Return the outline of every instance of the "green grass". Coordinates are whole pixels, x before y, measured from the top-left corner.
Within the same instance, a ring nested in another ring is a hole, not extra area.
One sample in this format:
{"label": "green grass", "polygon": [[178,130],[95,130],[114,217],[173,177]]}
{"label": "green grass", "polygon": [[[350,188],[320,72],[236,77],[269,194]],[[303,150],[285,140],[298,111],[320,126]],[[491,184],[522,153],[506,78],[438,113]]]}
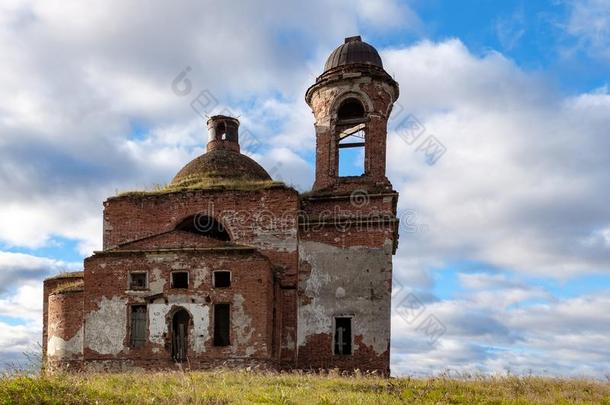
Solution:
{"label": "green grass", "polygon": [[534,377],[476,377],[457,379],[442,377],[424,379],[408,378],[395,378],[387,379],[370,375],[341,376],[337,374],[275,373],[220,370],[212,372],[185,372],[57,375],[45,377],[17,375],[0,377],[0,404],[217,404],[248,403],[271,404],[390,404],[408,403],[421,404],[571,404],[575,403],[610,404],[610,383],[581,379],[557,379]]}

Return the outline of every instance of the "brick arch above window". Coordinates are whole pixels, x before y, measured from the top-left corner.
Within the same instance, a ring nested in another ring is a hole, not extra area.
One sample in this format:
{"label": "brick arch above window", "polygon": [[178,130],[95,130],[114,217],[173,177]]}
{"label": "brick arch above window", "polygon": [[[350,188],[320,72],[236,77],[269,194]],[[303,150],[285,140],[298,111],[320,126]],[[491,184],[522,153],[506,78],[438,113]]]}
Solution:
{"label": "brick arch above window", "polygon": [[224,224],[213,217],[205,214],[197,214],[186,217],[176,225],[175,229],[205,236],[222,241],[231,241],[231,237],[227,229]]}

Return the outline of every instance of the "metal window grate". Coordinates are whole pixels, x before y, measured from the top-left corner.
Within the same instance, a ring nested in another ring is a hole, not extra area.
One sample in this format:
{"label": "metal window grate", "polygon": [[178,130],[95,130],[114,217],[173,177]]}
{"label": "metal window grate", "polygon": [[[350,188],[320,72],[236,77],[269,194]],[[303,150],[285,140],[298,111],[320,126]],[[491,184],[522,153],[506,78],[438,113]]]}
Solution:
{"label": "metal window grate", "polygon": [[352,355],[352,319],[349,317],[335,317],[334,351],[336,355]]}
{"label": "metal window grate", "polygon": [[131,307],[131,347],[142,347],[146,342],[146,305],[137,305]]}

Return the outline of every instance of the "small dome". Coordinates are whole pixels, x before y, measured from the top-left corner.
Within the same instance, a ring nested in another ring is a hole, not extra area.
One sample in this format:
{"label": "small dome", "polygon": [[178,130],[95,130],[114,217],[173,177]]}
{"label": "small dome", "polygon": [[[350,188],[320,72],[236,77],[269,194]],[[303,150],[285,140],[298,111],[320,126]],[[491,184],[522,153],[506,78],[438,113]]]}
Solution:
{"label": "small dome", "polygon": [[334,50],[327,59],[324,70],[326,71],[340,66],[352,64],[368,64],[382,68],[383,68],[381,57],[375,48],[367,43],[362,41],[360,36],[353,37],[345,38],[345,43]]}
{"label": "small dome", "polygon": [[259,181],[270,181],[271,177],[266,170],[252,159],[238,152],[227,149],[214,149],[196,158],[189,163],[182,169],[178,173],[171,182],[172,185],[186,185],[204,182],[221,182],[225,180]]}

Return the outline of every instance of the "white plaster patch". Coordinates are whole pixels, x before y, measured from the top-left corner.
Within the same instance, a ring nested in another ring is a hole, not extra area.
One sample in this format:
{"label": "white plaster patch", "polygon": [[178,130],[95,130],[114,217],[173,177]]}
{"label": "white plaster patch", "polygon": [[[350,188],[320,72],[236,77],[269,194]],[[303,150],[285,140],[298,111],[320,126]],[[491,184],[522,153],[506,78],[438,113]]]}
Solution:
{"label": "white plaster patch", "polygon": [[209,332],[209,307],[203,305],[191,304],[187,308],[193,317],[194,326],[191,332],[192,349],[197,353],[205,352],[205,343],[208,339],[210,335]]}
{"label": "white plaster patch", "polygon": [[80,328],[73,337],[66,341],[57,336],[50,336],[47,345],[47,355],[51,357],[69,358],[75,355],[82,355],[83,351],[83,327]]}
{"label": "white plaster patch", "polygon": [[[187,303],[181,303],[180,306],[187,310],[191,315],[193,319],[193,328],[189,337],[193,350],[197,353],[205,352],[205,342],[210,338],[209,329],[209,306],[201,304]],[[149,339],[152,343],[163,345],[165,341],[165,337],[168,333],[168,325],[166,321],[167,314],[175,305],[171,303],[166,304],[150,304],[148,313],[149,317]]]}
{"label": "white plaster patch", "polygon": [[124,349],[124,342],[127,331],[127,319],[126,314],[127,300],[117,297],[113,297],[110,301],[104,296],[99,303],[99,309],[89,314],[85,322],[85,345],[90,349],[100,354],[109,354],[116,355]]}
{"label": "white plaster patch", "polygon": [[174,253],[149,253],[147,254],[146,255],[146,259],[151,263],[173,263],[177,261],[178,260],[178,256]]}
{"label": "white plaster patch", "polygon": [[193,287],[196,289],[200,287],[205,281],[208,277],[210,273],[209,269],[206,267],[202,268],[193,270]]}
{"label": "white plaster patch", "polygon": [[[318,242],[302,241],[299,246],[300,262],[307,262],[311,269],[309,277],[300,282],[300,288],[305,294],[299,301],[298,313],[297,346],[304,346],[307,342],[308,337],[318,334],[331,334],[333,317],[342,314],[354,314],[354,336],[362,336],[363,344],[370,347],[378,354],[385,352],[389,344],[390,304],[391,294],[388,288],[388,282],[391,278],[391,254],[392,240],[385,240],[383,248],[375,249],[363,246],[344,248]],[[344,288],[349,285],[349,293]]]}
{"label": "white plaster patch", "polygon": [[173,270],[182,270],[189,269],[189,267],[187,264],[180,262],[174,262],[176,263],[172,263],[171,268]]}
{"label": "white plaster patch", "polygon": [[249,345],[250,340],[255,329],[251,327],[251,317],[245,313],[243,306],[245,299],[241,294],[236,294],[233,303],[233,308],[232,321],[236,335],[236,343],[238,344],[232,346],[232,351],[235,352],[238,346],[246,346],[246,355],[250,356],[250,355],[254,354],[255,349]]}
{"label": "white plaster patch", "polygon": [[274,250],[282,252],[293,252],[297,250],[298,242],[296,229],[287,232],[278,234],[271,231],[263,230],[256,233],[252,241],[252,244],[261,249],[268,250]]}
{"label": "white plaster patch", "polygon": [[149,282],[149,289],[152,294],[157,294],[163,292],[166,281],[162,274],[161,269],[157,268],[153,268],[151,276],[151,280]]}

